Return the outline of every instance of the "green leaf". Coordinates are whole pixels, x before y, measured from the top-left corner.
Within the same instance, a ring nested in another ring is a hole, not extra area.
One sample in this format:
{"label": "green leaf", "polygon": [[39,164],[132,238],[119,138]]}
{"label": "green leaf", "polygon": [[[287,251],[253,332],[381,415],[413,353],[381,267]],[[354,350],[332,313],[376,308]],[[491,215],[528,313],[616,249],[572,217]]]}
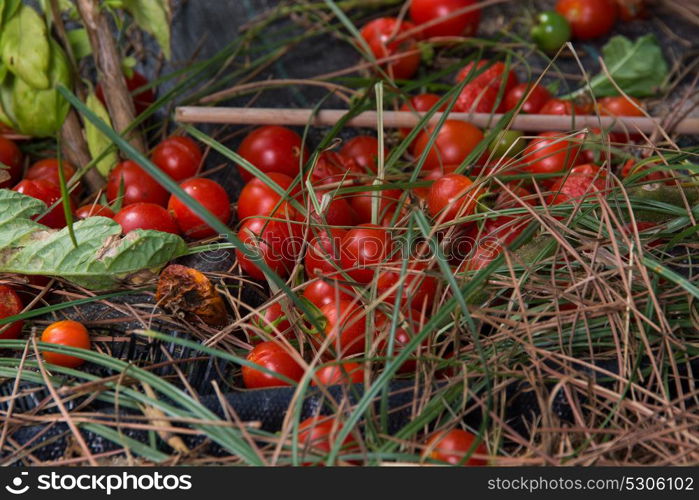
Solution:
{"label": "green leaf", "polygon": [[87,32],[84,28],[67,31],[67,37],[76,60],[79,60],[92,54],[92,50]]}
{"label": "green leaf", "polygon": [[71,78],[69,66],[65,55],[59,45],[53,39],[50,44],[51,50],[51,65],[49,74],[51,87],[45,90],[38,90],[30,86],[22,78],[14,78],[12,90],[12,103],[10,107],[4,106],[6,112],[10,113],[16,123],[16,127],[19,132],[36,137],[47,137],[55,135],[62,125],[70,109],[68,102],[56,91],[56,85],[71,86]]}
{"label": "green leaf", "polygon": [[22,3],[21,0],[0,0],[0,28],[6,22],[13,16],[15,15]]}
{"label": "green leaf", "polygon": [[40,90],[47,89],[50,85],[49,73],[51,50],[46,26],[44,21],[35,10],[23,4],[18,13],[9,20],[4,28],[1,41],[2,53],[2,60],[11,72],[24,81],[27,85]]}
{"label": "green leaf", "polygon": [[[603,59],[609,75],[603,72],[592,78],[589,84],[589,89],[597,97],[602,97],[619,95],[619,92],[611,80],[625,93],[634,97],[647,97],[655,94],[668,76],[669,70],[661,49],[654,35],[650,34],[639,38],[634,42],[623,36],[614,36],[603,48]],[[588,87],[579,90],[576,94],[583,93]]]}
{"label": "green leaf", "polygon": [[[112,141],[90,122],[85,122],[85,131],[88,148],[93,159],[96,160],[96,166],[100,173],[106,176],[110,171],[118,162],[118,156]],[[93,92],[86,98],[86,104],[88,108],[107,124],[111,125],[109,113],[102,103]]]}
{"label": "green leaf", "polygon": [[163,232],[138,230],[121,237],[120,225],[109,218],[93,217],[74,223],[73,228],[78,245],[73,245],[67,227],[59,231],[49,229],[29,218],[47,211],[43,202],[3,188],[0,192],[0,272],[33,275],[57,276],[89,289],[104,290],[126,284],[139,285],[149,281],[161,267],[174,258],[185,253],[187,249],[185,242],[178,236]]}
{"label": "green leaf", "polygon": [[169,59],[171,55],[170,39],[171,35],[170,30],[171,14],[169,0],[123,0],[122,4],[124,9],[130,13],[139,27],[153,36],[161,47],[165,56]]}

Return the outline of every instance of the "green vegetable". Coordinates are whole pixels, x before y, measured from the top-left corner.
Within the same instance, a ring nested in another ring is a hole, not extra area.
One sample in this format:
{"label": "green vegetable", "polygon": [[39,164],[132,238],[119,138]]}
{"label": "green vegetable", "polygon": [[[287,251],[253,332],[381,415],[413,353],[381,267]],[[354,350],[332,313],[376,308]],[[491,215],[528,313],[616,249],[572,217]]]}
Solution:
{"label": "green vegetable", "polygon": [[16,13],[22,4],[21,0],[0,0],[0,26],[1,26],[16,14]]}
{"label": "green vegetable", "polygon": [[32,88],[43,90],[50,86],[49,72],[51,51],[47,29],[44,21],[35,10],[30,7],[22,5],[18,13],[11,18],[5,25],[0,43],[2,60],[10,71]]}
{"label": "green vegetable", "polygon": [[[93,159],[101,158],[96,164],[97,168],[101,174],[106,176],[119,160],[116,152],[113,147],[113,142],[100,131],[89,121],[85,123],[85,133],[89,151]],[[111,125],[110,115],[104,106],[94,93],[91,93],[86,100],[87,107],[106,123]],[[105,154],[108,149],[110,151]]]}
{"label": "green vegetable", "polygon": [[187,252],[187,246],[181,238],[173,234],[138,230],[121,237],[120,225],[109,218],[93,217],[77,222],[73,226],[78,245],[73,245],[67,227],[59,231],[51,230],[29,218],[42,213],[47,209],[43,202],[10,190],[2,189],[0,193],[0,272],[17,274],[58,276],[84,287],[95,290],[112,289],[124,284],[140,285],[150,281],[160,268],[172,259]]}
{"label": "green vegetable", "polygon": [[523,137],[523,132],[519,131],[510,130],[506,131],[502,131],[493,139],[488,148],[495,158],[509,157],[514,157],[522,152],[526,146],[526,141]]}
{"label": "green vegetable", "polygon": [[67,31],[67,37],[76,60],[79,60],[92,54],[92,49],[89,40],[87,31],[83,28]]}
{"label": "green vegetable", "polygon": [[51,87],[46,90],[38,90],[30,86],[22,78],[14,78],[12,86],[12,101],[11,110],[4,106],[5,110],[15,123],[14,128],[21,133],[37,137],[46,137],[55,135],[62,125],[70,109],[68,102],[56,90],[56,85],[71,86],[71,79],[69,66],[65,55],[59,45],[51,40],[51,65],[49,73]]}
{"label": "green vegetable", "polygon": [[170,41],[171,35],[170,30],[171,16],[169,0],[122,0],[119,6],[131,14],[140,28],[149,33],[154,37],[162,49],[165,56],[169,59],[171,55],[171,50]]}
{"label": "green vegetable", "polygon": [[570,25],[566,18],[554,11],[544,11],[539,14],[536,19],[538,23],[531,29],[531,37],[537,45],[539,49],[548,54],[554,54],[571,39],[572,33]]}
{"label": "green vegetable", "polygon": [[610,79],[610,77],[623,92],[634,97],[646,97],[654,95],[665,81],[669,72],[668,66],[661,49],[654,35],[650,34],[639,38],[634,42],[623,36],[615,36],[603,47],[603,59],[609,75],[604,71],[591,79],[589,85],[575,92],[571,97],[590,91],[597,97],[617,96],[619,92]]}

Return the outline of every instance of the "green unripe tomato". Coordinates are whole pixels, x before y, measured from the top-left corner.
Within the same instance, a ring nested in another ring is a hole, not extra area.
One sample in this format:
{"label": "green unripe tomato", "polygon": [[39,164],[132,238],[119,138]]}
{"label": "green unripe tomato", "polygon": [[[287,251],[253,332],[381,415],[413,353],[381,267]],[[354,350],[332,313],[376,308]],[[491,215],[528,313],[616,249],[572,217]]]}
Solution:
{"label": "green unripe tomato", "polygon": [[524,133],[520,131],[509,130],[507,131],[502,131],[493,139],[488,148],[495,158],[509,157],[513,157],[521,153],[526,148],[526,140],[522,138]]}
{"label": "green unripe tomato", "polygon": [[561,15],[553,11],[543,11],[536,17],[537,23],[531,30],[531,37],[537,45],[539,49],[548,54],[555,54],[566,42],[570,41],[572,34],[569,22]]}

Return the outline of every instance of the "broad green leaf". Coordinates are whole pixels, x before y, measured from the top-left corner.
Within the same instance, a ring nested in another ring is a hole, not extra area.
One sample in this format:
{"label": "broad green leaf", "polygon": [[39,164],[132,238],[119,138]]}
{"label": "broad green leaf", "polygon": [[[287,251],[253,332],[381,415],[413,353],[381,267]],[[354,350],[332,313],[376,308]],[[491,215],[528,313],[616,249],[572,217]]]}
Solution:
{"label": "broad green leaf", "polygon": [[[90,122],[86,122],[85,127],[85,131],[88,148],[93,159],[95,160],[99,159],[96,165],[100,173],[106,176],[118,161],[118,157],[112,141]],[[86,104],[91,111],[95,113],[98,117],[111,126],[110,116],[107,110],[94,93],[91,93],[86,100]]]}
{"label": "broad green leaf", "polygon": [[62,125],[69,111],[70,107],[68,103],[56,90],[56,85],[71,86],[70,69],[65,55],[59,45],[51,40],[51,63],[49,75],[51,84],[50,88],[43,90],[38,90],[30,86],[22,78],[14,78],[12,93],[12,117],[16,123],[16,127],[19,132],[36,137],[47,137],[55,135]]}
{"label": "broad green leaf", "polygon": [[0,0],[0,27],[2,27],[18,10],[22,3],[21,0]]}
{"label": "broad green leaf", "polygon": [[153,36],[161,47],[165,56],[169,59],[171,54],[170,40],[171,36],[170,28],[171,16],[169,0],[123,0],[122,5],[124,9],[130,13],[139,27]]}
{"label": "broad green leaf", "polygon": [[[647,97],[656,94],[660,87],[666,80],[669,70],[661,49],[654,35],[650,34],[639,38],[634,42],[623,36],[614,36],[603,48],[603,59],[607,70],[592,78],[589,84],[589,89],[596,97],[602,97],[620,95],[612,80],[625,93],[634,97]],[[588,89],[586,86],[575,94],[579,94]]]}
{"label": "broad green leaf", "polygon": [[84,28],[67,31],[67,35],[71,48],[76,60],[79,60],[92,54],[92,50],[87,32]]}
{"label": "broad green leaf", "polygon": [[51,79],[49,75],[51,51],[47,29],[44,21],[35,10],[30,7],[22,5],[18,13],[8,20],[3,30],[1,43],[2,49],[2,60],[9,70],[31,87],[41,90],[49,88]]}
{"label": "broad green leaf", "polygon": [[77,222],[73,226],[78,245],[74,246],[66,227],[59,231],[49,229],[29,218],[42,213],[47,209],[43,202],[3,188],[0,192],[0,272],[33,275],[57,276],[89,289],[106,290],[125,284],[139,285],[150,281],[161,267],[174,258],[187,252],[187,244],[178,236],[163,232],[138,230],[121,237],[120,225],[109,218],[93,217]]}

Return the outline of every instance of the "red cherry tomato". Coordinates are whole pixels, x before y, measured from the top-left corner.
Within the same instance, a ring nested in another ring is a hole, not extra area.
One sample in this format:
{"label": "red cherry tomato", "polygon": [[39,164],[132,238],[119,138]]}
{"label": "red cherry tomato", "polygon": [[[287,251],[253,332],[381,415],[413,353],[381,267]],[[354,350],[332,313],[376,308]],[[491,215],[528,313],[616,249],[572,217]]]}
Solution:
{"label": "red cherry tomato", "polygon": [[[307,419],[300,423],[298,439],[300,449],[305,450],[313,450],[324,455],[329,453],[333,447],[337,437],[343,426],[333,417],[315,416]],[[343,442],[343,449],[346,453],[356,448],[356,442],[351,436],[347,436]]]}
{"label": "red cherry tomato", "polygon": [[[471,76],[471,83],[492,87],[499,91],[502,86],[505,85],[504,93],[509,92],[514,86],[518,84],[518,79],[512,68],[508,71],[505,63],[501,62],[495,62],[491,64],[489,60],[481,60],[476,63],[471,62],[461,69],[457,75],[456,80],[457,85],[470,75],[475,75],[478,71],[483,70],[476,76]],[[504,76],[507,70],[507,77]],[[473,69],[475,63],[476,69]],[[483,68],[490,64],[490,66]]]}
{"label": "red cherry tomato", "polygon": [[[420,94],[412,97],[401,106],[400,111],[408,111],[422,113],[428,112],[434,108],[441,99],[439,95],[428,93]],[[410,134],[411,129],[400,129],[399,131],[402,137],[405,137]],[[443,111],[444,107],[443,105],[438,111]]]}
{"label": "red cherry tomato", "polygon": [[348,301],[352,301],[354,296],[350,288],[342,286],[337,280],[325,280],[319,279],[308,284],[305,288],[302,296],[307,299],[319,309],[328,304],[334,304],[344,300]]}
{"label": "red cherry tomato", "polygon": [[[13,189],[15,191],[42,201],[50,208],[55,203],[61,199],[61,193],[59,187],[49,181],[42,179],[36,179],[34,180],[24,180],[17,184]],[[66,226],[66,222],[63,204],[63,201],[44,215],[36,218],[37,222],[53,229],[60,229]],[[72,210],[72,200],[68,200],[71,204],[71,212]]]}
{"label": "red cherry tomato", "polygon": [[[360,171],[364,173],[376,173],[378,169],[378,163],[377,159],[379,150],[379,142],[376,137],[368,136],[357,136],[347,141],[341,149],[341,154],[346,157],[353,159],[360,168]],[[384,149],[384,157],[389,153]]]}
{"label": "red cherry tomato", "polygon": [[479,187],[474,186],[473,182],[468,177],[458,174],[451,173],[443,176],[435,181],[430,190],[427,203],[429,213],[432,217],[437,218],[444,222],[449,222],[459,218],[471,215],[475,212],[479,198],[484,194],[483,190]]}
{"label": "red cherry tomato", "polygon": [[75,212],[76,218],[81,219],[85,219],[93,216],[97,216],[110,218],[114,218],[115,214],[110,208],[99,204],[92,204],[88,205],[85,205],[79,208]]}
{"label": "red cherry tomato", "polygon": [[[483,133],[477,128],[469,123],[455,120],[446,120],[439,132],[434,146],[429,150],[423,167],[430,170],[440,168],[446,165],[460,165],[484,138]],[[416,140],[414,148],[414,155],[418,158],[422,156],[427,148],[430,138],[435,129],[431,127],[428,131],[423,131]]]}
{"label": "red cherry tomato", "polygon": [[614,97],[606,97],[599,100],[598,103],[601,115],[606,116],[616,116],[637,117],[641,117],[645,116],[642,110],[640,101],[632,97],[630,99],[623,96],[616,96]]}
{"label": "red cherry tomato", "polygon": [[[264,126],[254,130],[245,137],[239,148],[238,153],[245,159],[264,173],[276,172],[285,174],[293,178],[300,172],[301,164],[305,164],[308,159],[308,152],[303,148],[302,139],[298,134],[289,128],[278,126]],[[239,172],[244,181],[249,181],[254,176],[239,165]]]}
{"label": "red cherry tomato", "polygon": [[[583,160],[580,154],[581,145],[570,140],[564,139],[565,135],[559,132],[545,132],[540,134],[540,137],[532,141],[524,151],[523,160],[529,163],[523,168],[525,172],[532,174],[555,174],[569,169]],[[545,185],[550,185],[556,180],[544,179],[540,182]]]}
{"label": "red cherry tomato", "polygon": [[107,197],[110,203],[114,203],[117,199],[119,195],[120,185],[124,185],[123,206],[127,206],[134,203],[145,202],[165,206],[170,195],[168,191],[142,169],[139,165],[132,161],[126,161],[117,165],[108,175],[107,190]]}
{"label": "red cherry tomato", "polygon": [[[626,178],[648,170],[653,167],[657,167],[657,165],[650,164],[646,164],[639,166],[637,165],[638,161],[632,158],[627,160],[623,166],[621,172],[621,177]],[[667,180],[673,177],[667,172],[661,170],[657,170],[646,175],[636,180],[636,182],[660,182],[665,181],[669,185],[675,184],[673,180]]]}
{"label": "red cherry tomato", "polygon": [[[304,374],[304,369],[288,351],[282,346],[274,342],[261,342],[247,355],[246,360],[259,366],[275,374],[283,376],[291,380],[296,382],[300,381]],[[245,365],[242,368],[242,374],[245,387],[249,389],[257,389],[271,387],[285,386],[292,385],[277,376],[262,371],[258,368]]]}
{"label": "red cherry tomato", "polygon": [[538,113],[544,115],[561,115],[561,116],[577,114],[578,115],[584,114],[586,110],[583,108],[578,106],[571,101],[554,98],[547,101],[539,110]]}
{"label": "red cherry tomato", "polygon": [[528,83],[521,83],[512,88],[505,97],[504,107],[506,111],[510,111],[516,109],[520,104],[524,100],[521,110],[523,113],[532,114],[538,113],[541,109],[552,97],[549,91],[541,85]]}
{"label": "red cherry tomato", "polygon": [[332,151],[325,151],[319,155],[316,165],[309,174],[310,180],[314,186],[322,187],[328,184],[337,183],[346,180],[350,181],[355,177],[364,173],[364,169],[359,166],[355,159],[343,153],[339,153]]}
{"label": "red cherry tomato", "polygon": [[[432,436],[427,442],[425,452],[432,459],[448,463],[452,465],[479,466],[487,465],[486,459],[473,457],[473,455],[487,456],[487,449],[483,443],[474,446],[476,441],[476,436],[469,432],[457,429],[446,432],[439,432]],[[471,455],[468,459],[464,459],[471,450]]]}
{"label": "red cherry tomato", "polygon": [[[320,214],[317,213],[315,207],[312,203],[308,203],[309,215],[312,221],[320,222],[324,225],[337,226],[354,226],[357,222],[357,215],[347,199],[338,195],[332,190],[316,190],[315,193],[319,204],[324,211]],[[330,201],[325,200],[324,197],[330,197]]]}
{"label": "red cherry tomato", "polygon": [[[48,159],[40,160],[28,168],[24,178],[30,180],[43,179],[50,182],[56,186],[60,186],[60,182],[58,170],[59,166],[58,158],[50,158]],[[61,161],[65,181],[67,182],[72,178],[76,171],[75,167],[66,161]]]}
{"label": "red cherry tomato", "polygon": [[22,164],[23,156],[19,148],[15,142],[0,136],[0,163],[8,167],[6,171],[11,177],[7,180],[0,183],[0,188],[7,188],[18,182],[22,175]]}
{"label": "red cherry tomato", "polygon": [[196,175],[202,161],[203,156],[201,150],[195,141],[188,137],[180,136],[172,136],[159,143],[153,151],[151,157],[151,161],[174,180],[179,182],[192,177]]}
{"label": "red cherry tomato", "polygon": [[364,372],[362,366],[358,363],[347,361],[318,368],[315,374],[315,378],[312,382],[312,385],[330,386],[335,385],[339,385],[358,384],[364,382]]}
{"label": "red cherry tomato", "polygon": [[[230,201],[226,192],[219,184],[212,180],[203,178],[194,178],[180,184],[181,188],[189,195],[196,200],[220,221],[225,224],[229,221],[231,214]],[[216,235],[217,231],[209,226],[195,214],[178,198],[172,195],[168,203],[168,209],[173,215],[179,229],[186,236],[193,239],[199,239]]]}
{"label": "red cherry tomato", "polygon": [[447,173],[453,173],[460,165],[446,165],[443,169],[439,168],[431,170],[423,170],[424,175],[421,176],[420,181],[430,183],[427,187],[414,188],[413,191],[420,199],[426,201],[429,195],[429,191],[434,181],[438,179]]}
{"label": "red cherry tomato", "polygon": [[393,212],[398,204],[403,191],[394,189],[374,190],[351,193],[349,196],[350,204],[356,215],[358,223],[370,223],[372,219],[372,208],[374,201],[378,199],[378,220],[382,220],[385,215]]}
{"label": "red cherry tomato", "polygon": [[617,7],[614,0],[558,0],[555,8],[557,12],[565,17],[570,24],[574,36],[579,39],[584,40],[592,39],[606,35],[611,32],[617,17]]}
{"label": "red cherry tomato", "polygon": [[474,113],[498,113],[502,111],[502,102],[498,103],[499,92],[495,87],[489,86],[484,86],[477,82],[471,82],[466,84],[458,97],[453,109],[457,112]]}
{"label": "red cherry tomato", "polygon": [[[151,88],[140,90],[150,83],[146,77],[137,71],[132,71],[131,77],[125,77],[127,88],[132,94],[135,109],[137,116],[141,114],[156,101],[155,91]],[[97,98],[106,106],[106,102],[102,85],[98,83],[95,90]]]}
{"label": "red cherry tomato", "polygon": [[502,216],[497,218],[487,221],[480,232],[476,236],[477,244],[471,253],[465,258],[464,263],[465,270],[473,271],[477,271],[484,268],[497,258],[508,246],[512,244],[527,226],[529,220],[523,220],[519,223],[512,217],[506,216]]}
{"label": "red cherry tomato", "polygon": [[341,263],[343,268],[349,276],[358,282],[364,284],[371,282],[378,267],[391,253],[392,245],[390,234],[380,227],[372,224],[362,224],[347,232],[341,243]]}
{"label": "red cherry tomato", "polygon": [[114,216],[113,220],[121,225],[123,234],[127,234],[137,229],[148,230],[153,230],[175,234],[179,234],[178,228],[168,211],[159,205],[148,203],[137,203],[125,207]]}
{"label": "red cherry tomato", "polygon": [[[280,302],[276,302],[264,308],[260,317],[255,317],[255,322],[258,327],[259,328],[271,331],[273,336],[285,336],[290,339],[294,337],[289,320]],[[257,337],[253,340],[259,340]]]}
{"label": "red cherry tomato", "polygon": [[313,235],[308,247],[304,262],[307,275],[310,278],[318,275],[322,276],[333,275],[337,275],[340,267],[340,251],[342,239],[346,235],[347,231],[337,228],[329,228]]}
{"label": "red cherry tomato", "polygon": [[[3,319],[20,314],[24,307],[22,302],[15,290],[8,286],[4,285],[0,285],[0,318]],[[20,337],[24,322],[20,320],[7,325],[0,326],[0,334],[0,339],[7,340],[16,339]]]}
{"label": "red cherry tomato", "polygon": [[594,192],[603,192],[606,188],[606,173],[599,166],[591,164],[587,164],[574,167],[567,176],[559,179],[556,182],[551,188],[552,194],[548,201],[549,204],[554,205],[568,203],[572,201],[578,203],[589,197],[594,196]]}
{"label": "red cherry tomato", "polygon": [[[282,198],[278,193],[263,181],[257,178],[252,178],[244,187],[241,192],[238,202],[237,211],[238,219],[241,221],[251,217],[267,217],[280,206]],[[276,172],[272,172],[267,175],[284,191],[288,191],[294,181],[290,176]]]}
{"label": "red cherry tomato", "polygon": [[[258,218],[247,219],[240,228],[238,236],[241,241],[252,249],[257,249],[268,266],[281,277],[288,277],[294,265],[301,248],[302,239],[300,226],[292,220],[283,220],[280,216],[274,219]],[[237,258],[243,271],[255,279],[264,280],[264,274],[252,261],[239,250],[236,250]]]}
{"label": "red cherry tomato", "polygon": [[365,343],[366,321],[365,312],[361,306],[351,301],[339,301],[341,302],[327,304],[321,308],[321,312],[326,319],[324,331],[326,336],[331,339],[331,344],[337,353],[343,356],[348,356],[364,352],[365,348]]}
{"label": "red cherry tomato", "polygon": [[[90,337],[88,332],[84,325],[78,322],[69,320],[64,320],[52,324],[45,329],[41,336],[41,342],[89,350],[91,346]],[[54,352],[42,351],[42,356],[46,362],[56,365],[71,368],[75,368],[84,364],[85,360],[74,356]]]}
{"label": "red cherry tomato", "polygon": [[427,263],[419,261],[410,263],[403,275],[401,261],[385,265],[378,275],[377,286],[380,295],[389,294],[384,300],[393,305],[398,297],[398,283],[404,275],[402,287],[401,302],[419,310],[424,306],[429,310],[436,293],[438,281],[435,277],[427,274]]}
{"label": "red cherry tomato", "polygon": [[[410,15],[413,21],[419,25],[430,23],[430,25],[423,28],[422,33],[427,37],[473,36],[477,32],[481,15],[481,9],[477,8],[457,15],[455,13],[474,5],[478,4],[478,0],[411,0],[410,5]],[[443,18],[445,20],[433,24],[432,22]]]}
{"label": "red cherry tomato", "polygon": [[625,22],[632,21],[638,19],[642,19],[648,16],[648,11],[646,3],[646,0],[616,0],[620,19]]}
{"label": "red cherry tomato", "polygon": [[418,34],[406,37],[405,32],[415,29],[415,25],[407,21],[403,21],[390,17],[383,17],[370,22],[363,27],[360,34],[369,46],[374,56],[378,60],[402,54],[409,53],[383,65],[387,73],[395,79],[409,79],[416,73],[420,64],[421,58],[417,45]]}
{"label": "red cherry tomato", "polygon": [[[415,335],[420,332],[423,326],[427,323],[427,319],[417,310],[411,309],[401,318],[397,328],[395,330],[393,351],[392,355],[388,353],[389,337],[391,326],[392,318],[386,314],[381,312],[376,315],[375,324],[379,338],[378,351],[381,356],[386,357],[390,357],[398,355],[408,344]],[[418,364],[414,358],[406,360],[397,371],[399,373],[415,373]]]}

